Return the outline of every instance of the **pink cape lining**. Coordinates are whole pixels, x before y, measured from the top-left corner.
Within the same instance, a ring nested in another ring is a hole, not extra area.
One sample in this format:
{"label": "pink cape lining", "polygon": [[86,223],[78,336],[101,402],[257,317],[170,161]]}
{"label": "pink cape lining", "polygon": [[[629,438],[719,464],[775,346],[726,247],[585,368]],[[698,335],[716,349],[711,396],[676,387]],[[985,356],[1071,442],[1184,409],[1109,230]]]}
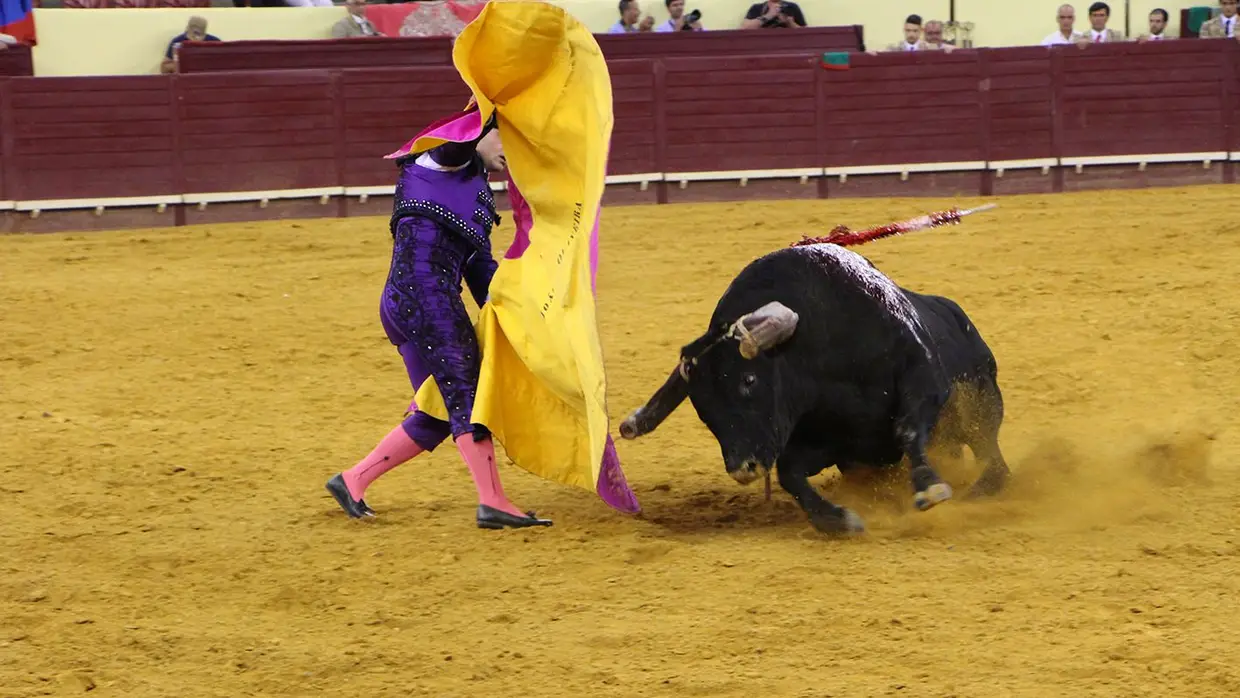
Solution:
{"label": "pink cape lining", "polygon": [[[435,141],[465,142],[477,138],[482,128],[481,113],[474,109],[438,120],[427,127],[401,148],[385,158],[396,159],[427,150],[441,144]],[[596,484],[596,492],[609,506],[626,513],[639,513],[640,506],[623,473],[612,437],[607,434],[600,475]],[[505,259],[519,259],[530,246],[529,232],[533,224],[532,211],[509,173],[507,181],[507,189],[515,227],[514,240],[505,254]],[[600,203],[590,237],[591,294],[596,293],[598,257],[598,230],[601,208]],[[410,410],[416,409],[416,404],[411,403]]]}

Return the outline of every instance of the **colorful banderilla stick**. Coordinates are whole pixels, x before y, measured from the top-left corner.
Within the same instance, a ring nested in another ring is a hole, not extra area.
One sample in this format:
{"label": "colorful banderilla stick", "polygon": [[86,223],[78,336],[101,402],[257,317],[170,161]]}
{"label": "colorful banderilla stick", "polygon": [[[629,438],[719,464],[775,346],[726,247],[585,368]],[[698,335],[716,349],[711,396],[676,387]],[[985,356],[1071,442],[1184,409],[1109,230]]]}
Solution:
{"label": "colorful banderilla stick", "polygon": [[842,225],[835,228],[827,236],[811,238],[805,237],[791,246],[800,246],[825,243],[835,244],[841,246],[851,246],[863,244],[886,237],[948,225],[958,224],[963,216],[996,208],[998,204],[987,204],[973,209],[961,210],[956,208],[924,215],[905,221],[857,231],[853,231]]}

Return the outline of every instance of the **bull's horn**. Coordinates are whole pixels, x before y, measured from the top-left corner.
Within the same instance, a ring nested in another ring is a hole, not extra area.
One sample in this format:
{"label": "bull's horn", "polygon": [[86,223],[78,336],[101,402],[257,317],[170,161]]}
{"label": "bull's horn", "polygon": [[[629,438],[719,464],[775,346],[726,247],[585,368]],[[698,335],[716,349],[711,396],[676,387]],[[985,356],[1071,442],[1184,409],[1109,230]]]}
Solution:
{"label": "bull's horn", "polygon": [[620,424],[620,435],[627,440],[635,439],[654,430],[684,401],[688,393],[688,381],[682,366],[678,366],[659,389],[653,394],[646,404],[636,410]]}
{"label": "bull's horn", "polygon": [[757,310],[743,316],[736,321],[735,328],[740,335],[739,350],[744,358],[753,359],[760,353],[784,342],[795,332],[799,317],[795,312],[777,301],[771,301]]}

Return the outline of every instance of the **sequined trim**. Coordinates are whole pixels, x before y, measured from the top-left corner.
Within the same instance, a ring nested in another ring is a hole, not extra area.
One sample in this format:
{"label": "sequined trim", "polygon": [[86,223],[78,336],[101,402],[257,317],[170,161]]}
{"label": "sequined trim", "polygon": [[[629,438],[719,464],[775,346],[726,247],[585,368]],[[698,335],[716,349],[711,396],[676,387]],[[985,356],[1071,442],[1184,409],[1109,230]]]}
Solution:
{"label": "sequined trim", "polygon": [[[490,250],[489,235],[493,225],[488,221],[476,221],[484,228],[481,232],[477,230],[465,220],[445,207],[433,201],[415,200],[404,200],[396,203],[390,224],[393,234],[400,219],[409,215],[421,215],[434,221],[463,236],[479,249]],[[475,215],[475,221],[479,216]]]}

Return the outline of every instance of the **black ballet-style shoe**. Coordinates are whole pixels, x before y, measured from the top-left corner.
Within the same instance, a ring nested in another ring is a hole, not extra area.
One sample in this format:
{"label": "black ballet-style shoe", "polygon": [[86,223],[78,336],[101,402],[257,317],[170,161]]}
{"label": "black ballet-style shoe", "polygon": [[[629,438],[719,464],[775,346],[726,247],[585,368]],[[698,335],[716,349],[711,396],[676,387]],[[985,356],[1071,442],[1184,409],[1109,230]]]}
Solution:
{"label": "black ballet-style shoe", "polygon": [[354,500],[351,495],[343,479],[342,474],[337,474],[326,483],[325,487],[344,511],[351,518],[361,518],[375,515],[374,511],[363,501]]}
{"label": "black ballet-style shoe", "polygon": [[477,511],[477,527],[485,529],[498,530],[506,527],[513,528],[521,528],[537,526],[549,527],[553,525],[551,520],[537,518],[534,512],[527,512],[525,517],[518,516],[501,511],[486,505],[479,504]]}

